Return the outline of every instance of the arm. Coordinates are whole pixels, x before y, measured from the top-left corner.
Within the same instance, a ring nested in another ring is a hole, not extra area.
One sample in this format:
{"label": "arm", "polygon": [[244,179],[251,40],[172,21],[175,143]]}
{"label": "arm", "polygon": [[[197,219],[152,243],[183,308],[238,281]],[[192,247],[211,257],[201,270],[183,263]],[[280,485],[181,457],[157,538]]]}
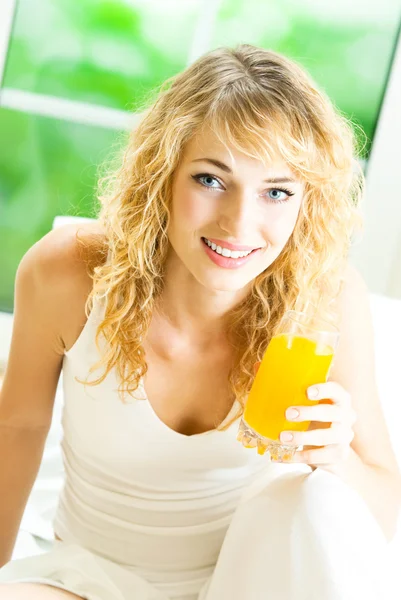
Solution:
{"label": "arm", "polygon": [[[379,397],[375,377],[374,338],[368,288],[358,271],[349,264],[343,290],[340,297],[340,340],[328,381],[339,383],[350,394],[352,406],[356,413],[356,421],[353,426],[354,437],[351,443],[351,450],[345,460],[339,460],[321,467],[336,474],[359,493],[365,501],[381,527],[387,539],[391,540],[395,533],[397,520],[401,506],[401,478],[395,455],[392,448]],[[303,454],[303,461],[313,465],[312,453],[325,452],[317,450],[306,450]],[[324,386],[321,385],[321,396],[317,399],[324,399]],[[394,401],[397,401],[395,389]]]}
{"label": "arm", "polygon": [[15,300],[13,330],[9,356],[3,384],[0,391],[0,567],[10,560],[23,514],[41,463],[46,439],[50,428],[55,394],[62,364],[63,346],[58,330],[62,316],[62,296],[63,286],[60,282],[60,237],[56,244],[54,235],[49,234],[27,251],[18,268],[15,284]]}

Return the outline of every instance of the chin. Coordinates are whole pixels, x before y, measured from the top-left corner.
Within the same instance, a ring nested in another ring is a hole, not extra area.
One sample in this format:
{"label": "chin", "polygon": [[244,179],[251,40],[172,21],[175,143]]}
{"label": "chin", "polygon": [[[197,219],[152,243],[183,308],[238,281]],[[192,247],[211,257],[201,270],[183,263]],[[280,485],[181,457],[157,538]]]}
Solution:
{"label": "chin", "polygon": [[232,273],[222,277],[220,274],[207,277],[207,275],[197,279],[203,286],[211,291],[222,292],[236,292],[248,288],[252,283],[257,274],[253,277],[245,277],[243,274],[241,277],[239,273],[236,275]]}

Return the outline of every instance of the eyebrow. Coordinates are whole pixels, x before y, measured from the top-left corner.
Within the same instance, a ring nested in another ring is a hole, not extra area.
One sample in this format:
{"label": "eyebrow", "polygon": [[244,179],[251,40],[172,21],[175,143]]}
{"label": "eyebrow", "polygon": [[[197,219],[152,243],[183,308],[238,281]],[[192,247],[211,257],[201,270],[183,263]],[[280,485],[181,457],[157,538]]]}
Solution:
{"label": "eyebrow", "polygon": [[[210,163],[224,171],[228,173],[232,174],[232,170],[228,166],[221,162],[215,159],[205,157],[203,158],[196,159],[190,162],[206,162]],[[278,176],[280,177],[276,177],[263,180],[266,183],[298,183],[298,181],[290,177]]]}

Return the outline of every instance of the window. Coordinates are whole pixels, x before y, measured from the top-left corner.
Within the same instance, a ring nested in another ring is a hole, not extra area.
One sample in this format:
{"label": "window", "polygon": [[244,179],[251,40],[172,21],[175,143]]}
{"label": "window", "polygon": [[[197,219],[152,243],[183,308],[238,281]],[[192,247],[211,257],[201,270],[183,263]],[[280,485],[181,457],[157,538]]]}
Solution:
{"label": "window", "polygon": [[62,214],[94,215],[96,210],[95,187],[99,166],[133,123],[132,114],[160,83],[212,48],[246,42],[282,52],[303,64],[340,109],[363,128],[369,139],[368,156],[392,63],[401,15],[399,0],[383,0],[379,3],[358,0],[323,3],[319,0],[276,0],[266,3],[255,0],[198,0],[82,0],[78,2],[43,0],[3,0],[0,10],[0,215],[0,311],[12,313],[14,277],[19,261],[28,248],[49,230],[55,215]]}

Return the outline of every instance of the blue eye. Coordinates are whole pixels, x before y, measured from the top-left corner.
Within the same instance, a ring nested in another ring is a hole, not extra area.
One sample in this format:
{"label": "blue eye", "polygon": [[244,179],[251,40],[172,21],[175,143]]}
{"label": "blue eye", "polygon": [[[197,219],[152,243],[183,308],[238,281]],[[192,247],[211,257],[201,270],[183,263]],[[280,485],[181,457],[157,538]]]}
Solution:
{"label": "blue eye", "polygon": [[[288,201],[290,197],[295,193],[288,189],[284,188],[272,188],[267,192],[267,196],[273,204],[283,203]],[[207,190],[213,191],[222,189],[222,187],[218,187],[203,182],[202,180],[209,180],[209,183],[217,182],[221,186],[222,185],[217,178],[207,173],[203,173],[199,174],[190,176],[200,185]],[[287,197],[280,197],[284,194]],[[276,196],[278,192],[279,196]]]}
{"label": "blue eye", "polygon": [[191,177],[193,178],[193,179],[205,188],[214,190],[219,188],[214,187],[210,187],[212,186],[206,184],[201,181],[203,179],[207,180],[207,179],[215,181],[219,183],[217,179],[209,174],[205,173],[206,174],[199,174]]}
{"label": "blue eye", "polygon": [[[279,203],[286,202],[290,196],[294,195],[294,193],[287,189],[276,188],[272,188],[268,193],[269,196],[274,202]],[[272,196],[270,194],[279,192],[278,193],[280,194],[286,194],[287,198],[276,197],[278,195]]]}

